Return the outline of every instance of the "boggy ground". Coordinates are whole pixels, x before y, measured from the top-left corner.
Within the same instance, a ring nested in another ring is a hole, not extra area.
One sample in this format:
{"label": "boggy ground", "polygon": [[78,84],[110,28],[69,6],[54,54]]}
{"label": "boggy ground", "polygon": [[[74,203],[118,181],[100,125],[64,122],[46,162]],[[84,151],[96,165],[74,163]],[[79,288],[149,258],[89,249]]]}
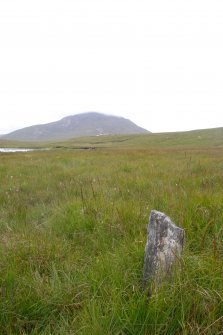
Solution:
{"label": "boggy ground", "polygon": [[[89,139],[87,143],[96,149],[82,151],[71,149],[78,146],[75,141],[60,145],[61,149],[37,152],[0,154],[0,334],[42,334],[123,335],[180,334],[221,335],[223,330],[223,150],[219,139],[202,145],[199,136],[193,143],[190,136],[177,141],[176,135],[149,135],[129,137],[116,137],[101,139]],[[149,214],[153,208],[169,215],[186,233],[184,253],[173,279],[158,288],[152,285],[152,296],[148,299],[148,290],[142,290],[142,276],[144,249],[146,241],[146,230]]]}

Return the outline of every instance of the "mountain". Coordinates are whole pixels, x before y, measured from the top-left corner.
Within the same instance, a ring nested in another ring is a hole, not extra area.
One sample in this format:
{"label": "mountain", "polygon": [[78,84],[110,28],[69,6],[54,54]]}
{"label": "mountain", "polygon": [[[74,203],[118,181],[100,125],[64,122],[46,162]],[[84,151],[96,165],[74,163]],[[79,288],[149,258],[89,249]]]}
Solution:
{"label": "mountain", "polygon": [[122,117],[112,116],[94,112],[88,112],[90,113],[79,114],[71,116],[65,117],[58,121],[46,124],[35,125],[17,130],[3,136],[2,138],[8,140],[31,141],[65,140],[76,137],[89,136],[95,136],[115,134],[132,134],[147,133],[148,131],[138,126],[131,121]]}

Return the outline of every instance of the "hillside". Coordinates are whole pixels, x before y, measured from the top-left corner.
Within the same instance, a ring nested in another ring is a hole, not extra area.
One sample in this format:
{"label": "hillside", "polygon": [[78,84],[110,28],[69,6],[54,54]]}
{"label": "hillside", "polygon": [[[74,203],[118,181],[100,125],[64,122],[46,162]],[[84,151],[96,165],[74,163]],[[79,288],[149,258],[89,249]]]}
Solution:
{"label": "hillside", "polygon": [[38,141],[61,140],[85,136],[98,136],[103,135],[126,134],[136,134],[149,132],[147,130],[140,127],[135,124],[129,120],[122,117],[112,116],[94,112],[88,112],[90,113],[79,114],[71,116],[66,117],[58,121],[46,124],[36,125],[20,129],[6,135],[2,137],[3,139],[25,141]]}
{"label": "hillside", "polygon": [[91,148],[100,149],[105,148],[134,149],[155,149],[153,150],[169,149],[173,150],[178,149],[190,149],[201,148],[205,149],[210,148],[223,148],[223,126],[222,128],[218,128],[198,130],[184,132],[164,133],[150,133],[150,132],[139,134],[129,134],[97,136],[85,136],[66,139],[47,141],[24,141],[8,140],[0,137],[0,147],[8,148],[12,147],[17,148],[17,147],[24,148],[41,148],[64,149],[84,149]]}
{"label": "hillside", "polygon": [[61,142],[56,142],[52,143],[52,147],[71,148],[85,147],[104,148],[112,148],[145,149],[178,148],[200,148],[215,147],[219,148],[223,147],[223,128],[215,128],[211,129],[196,130],[183,132],[161,133],[151,133],[127,135],[114,135],[99,137],[85,137],[69,139],[69,140]]}

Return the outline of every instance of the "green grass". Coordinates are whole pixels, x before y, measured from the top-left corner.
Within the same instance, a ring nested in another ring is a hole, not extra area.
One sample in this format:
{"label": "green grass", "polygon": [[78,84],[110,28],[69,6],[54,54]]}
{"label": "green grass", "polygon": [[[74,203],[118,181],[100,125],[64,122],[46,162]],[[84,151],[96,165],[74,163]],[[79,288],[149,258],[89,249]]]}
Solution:
{"label": "green grass", "polygon": [[[42,334],[123,335],[196,334],[205,335],[222,334],[223,324],[223,172],[223,144],[221,131],[216,130],[214,134],[208,130],[201,135],[194,133],[107,137],[78,139],[62,143],[50,143],[55,150],[23,153],[0,154],[0,334]],[[166,282],[160,287],[151,286],[152,295],[148,299],[148,291],[142,289],[142,275],[146,230],[149,214],[152,209],[163,211],[187,232],[183,257],[172,281]],[[74,150],[83,146],[96,147],[96,150]],[[203,135],[203,143],[198,137]]]}

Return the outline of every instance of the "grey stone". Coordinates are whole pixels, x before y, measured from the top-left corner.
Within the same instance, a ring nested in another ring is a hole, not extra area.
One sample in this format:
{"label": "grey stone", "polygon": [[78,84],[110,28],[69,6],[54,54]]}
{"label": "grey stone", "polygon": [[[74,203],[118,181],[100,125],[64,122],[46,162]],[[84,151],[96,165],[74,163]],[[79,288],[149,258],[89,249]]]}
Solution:
{"label": "grey stone", "polygon": [[181,256],[183,248],[184,238],[184,230],[178,227],[174,224],[170,218],[163,213],[155,210],[152,210],[150,215],[148,227],[147,229],[148,235],[147,243],[145,248],[144,265],[144,285],[153,278],[160,282],[164,278],[171,275],[171,271],[172,267],[176,260]]}

